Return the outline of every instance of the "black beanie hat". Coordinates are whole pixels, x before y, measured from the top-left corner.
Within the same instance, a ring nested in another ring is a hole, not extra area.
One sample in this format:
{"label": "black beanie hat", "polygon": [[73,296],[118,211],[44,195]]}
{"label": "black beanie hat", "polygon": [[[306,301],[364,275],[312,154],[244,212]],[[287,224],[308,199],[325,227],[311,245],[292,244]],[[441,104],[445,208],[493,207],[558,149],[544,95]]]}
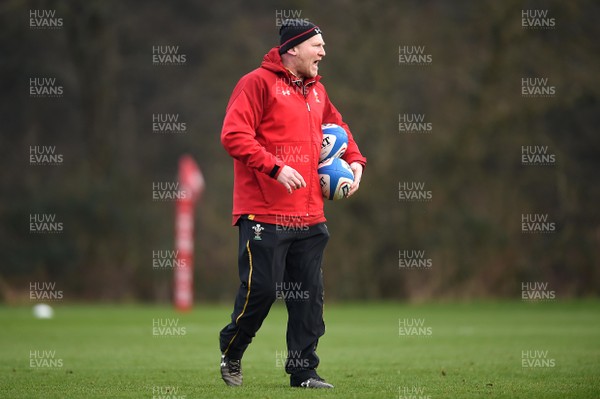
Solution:
{"label": "black beanie hat", "polygon": [[319,27],[310,22],[306,19],[288,19],[283,22],[279,32],[280,36],[280,45],[279,54],[283,54],[295,46],[316,35],[322,33]]}

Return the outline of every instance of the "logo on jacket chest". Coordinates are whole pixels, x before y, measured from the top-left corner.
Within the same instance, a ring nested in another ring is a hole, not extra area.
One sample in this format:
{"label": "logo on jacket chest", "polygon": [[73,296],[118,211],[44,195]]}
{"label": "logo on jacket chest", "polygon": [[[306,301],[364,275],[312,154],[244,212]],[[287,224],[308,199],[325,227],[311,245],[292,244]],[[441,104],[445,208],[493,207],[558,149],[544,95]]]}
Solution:
{"label": "logo on jacket chest", "polygon": [[310,111],[317,111],[322,110],[323,102],[320,96],[324,94],[315,87],[311,87],[312,83],[306,86],[301,83],[297,83],[297,81],[293,81],[288,78],[277,78],[271,89],[272,95],[276,102],[286,107],[302,103],[304,108],[306,108]]}
{"label": "logo on jacket chest", "polygon": [[275,84],[275,93],[274,91],[275,96],[289,96],[293,94],[298,94],[304,97],[304,86],[295,82],[288,78],[277,78]]}
{"label": "logo on jacket chest", "polygon": [[288,96],[292,94],[298,94],[304,97],[309,97],[310,93],[314,98],[315,102],[320,103],[321,101],[319,97],[319,94],[315,87],[309,87],[313,84],[304,85],[301,80],[293,80],[287,77],[283,78],[276,78],[275,85],[275,95]]}
{"label": "logo on jacket chest", "polygon": [[319,98],[318,92],[317,92],[316,88],[314,88],[312,89],[314,97],[316,103],[320,103],[321,102]]}

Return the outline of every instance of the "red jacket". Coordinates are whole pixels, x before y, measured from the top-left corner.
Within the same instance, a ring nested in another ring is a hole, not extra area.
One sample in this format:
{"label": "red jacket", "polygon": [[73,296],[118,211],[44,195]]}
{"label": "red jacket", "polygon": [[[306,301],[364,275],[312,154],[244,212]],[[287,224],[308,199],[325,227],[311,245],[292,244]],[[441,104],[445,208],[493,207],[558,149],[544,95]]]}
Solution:
{"label": "red jacket", "polygon": [[[221,143],[234,160],[233,220],[235,225],[239,216],[246,214],[255,215],[255,220],[275,224],[280,217],[291,217],[309,225],[325,221],[322,197],[317,170],[322,138],[321,124],[334,122],[347,130],[349,141],[347,151],[343,157],[348,163],[357,162],[366,165],[366,159],[360,152],[347,125],[343,121],[340,114],[330,101],[323,85],[319,82],[320,76],[302,82],[288,71],[283,65],[276,46],[266,54],[260,67],[242,77],[234,89],[228,104],[221,134]],[[307,187],[296,190],[291,194],[275,179],[284,164],[298,170],[307,183]]]}

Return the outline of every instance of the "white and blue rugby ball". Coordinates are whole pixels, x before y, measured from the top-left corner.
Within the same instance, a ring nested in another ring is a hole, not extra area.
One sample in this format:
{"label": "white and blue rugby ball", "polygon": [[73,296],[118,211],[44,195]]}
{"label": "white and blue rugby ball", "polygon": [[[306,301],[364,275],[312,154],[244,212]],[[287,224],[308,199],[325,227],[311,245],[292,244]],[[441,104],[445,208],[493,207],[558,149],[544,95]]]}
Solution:
{"label": "white and blue rugby ball", "polygon": [[354,178],[353,173],[348,163],[340,158],[330,158],[319,164],[318,171],[321,189],[323,197],[329,200],[338,200],[347,197]]}
{"label": "white and blue rugby ball", "polygon": [[330,124],[322,124],[322,130],[323,136],[319,161],[321,163],[328,159],[341,157],[345,152],[348,146],[348,136],[346,131],[340,126],[336,124],[328,123]]}

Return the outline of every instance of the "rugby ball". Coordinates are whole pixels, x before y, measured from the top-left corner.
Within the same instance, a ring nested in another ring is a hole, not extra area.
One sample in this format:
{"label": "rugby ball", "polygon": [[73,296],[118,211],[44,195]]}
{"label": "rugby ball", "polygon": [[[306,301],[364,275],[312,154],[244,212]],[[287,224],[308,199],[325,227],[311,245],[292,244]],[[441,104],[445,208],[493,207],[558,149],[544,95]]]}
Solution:
{"label": "rugby ball", "polygon": [[50,319],[53,317],[54,313],[52,307],[46,304],[42,303],[38,304],[36,304],[33,308],[33,313],[35,318],[42,319]]}
{"label": "rugby ball", "polygon": [[353,172],[347,162],[340,158],[330,158],[319,164],[318,171],[321,189],[323,197],[329,200],[337,200],[348,197],[347,196],[354,178]]}
{"label": "rugby ball", "polygon": [[322,124],[322,130],[323,136],[320,155],[319,162],[323,162],[328,159],[341,157],[345,152],[348,146],[348,136],[346,131],[339,125],[329,123],[331,124]]}

